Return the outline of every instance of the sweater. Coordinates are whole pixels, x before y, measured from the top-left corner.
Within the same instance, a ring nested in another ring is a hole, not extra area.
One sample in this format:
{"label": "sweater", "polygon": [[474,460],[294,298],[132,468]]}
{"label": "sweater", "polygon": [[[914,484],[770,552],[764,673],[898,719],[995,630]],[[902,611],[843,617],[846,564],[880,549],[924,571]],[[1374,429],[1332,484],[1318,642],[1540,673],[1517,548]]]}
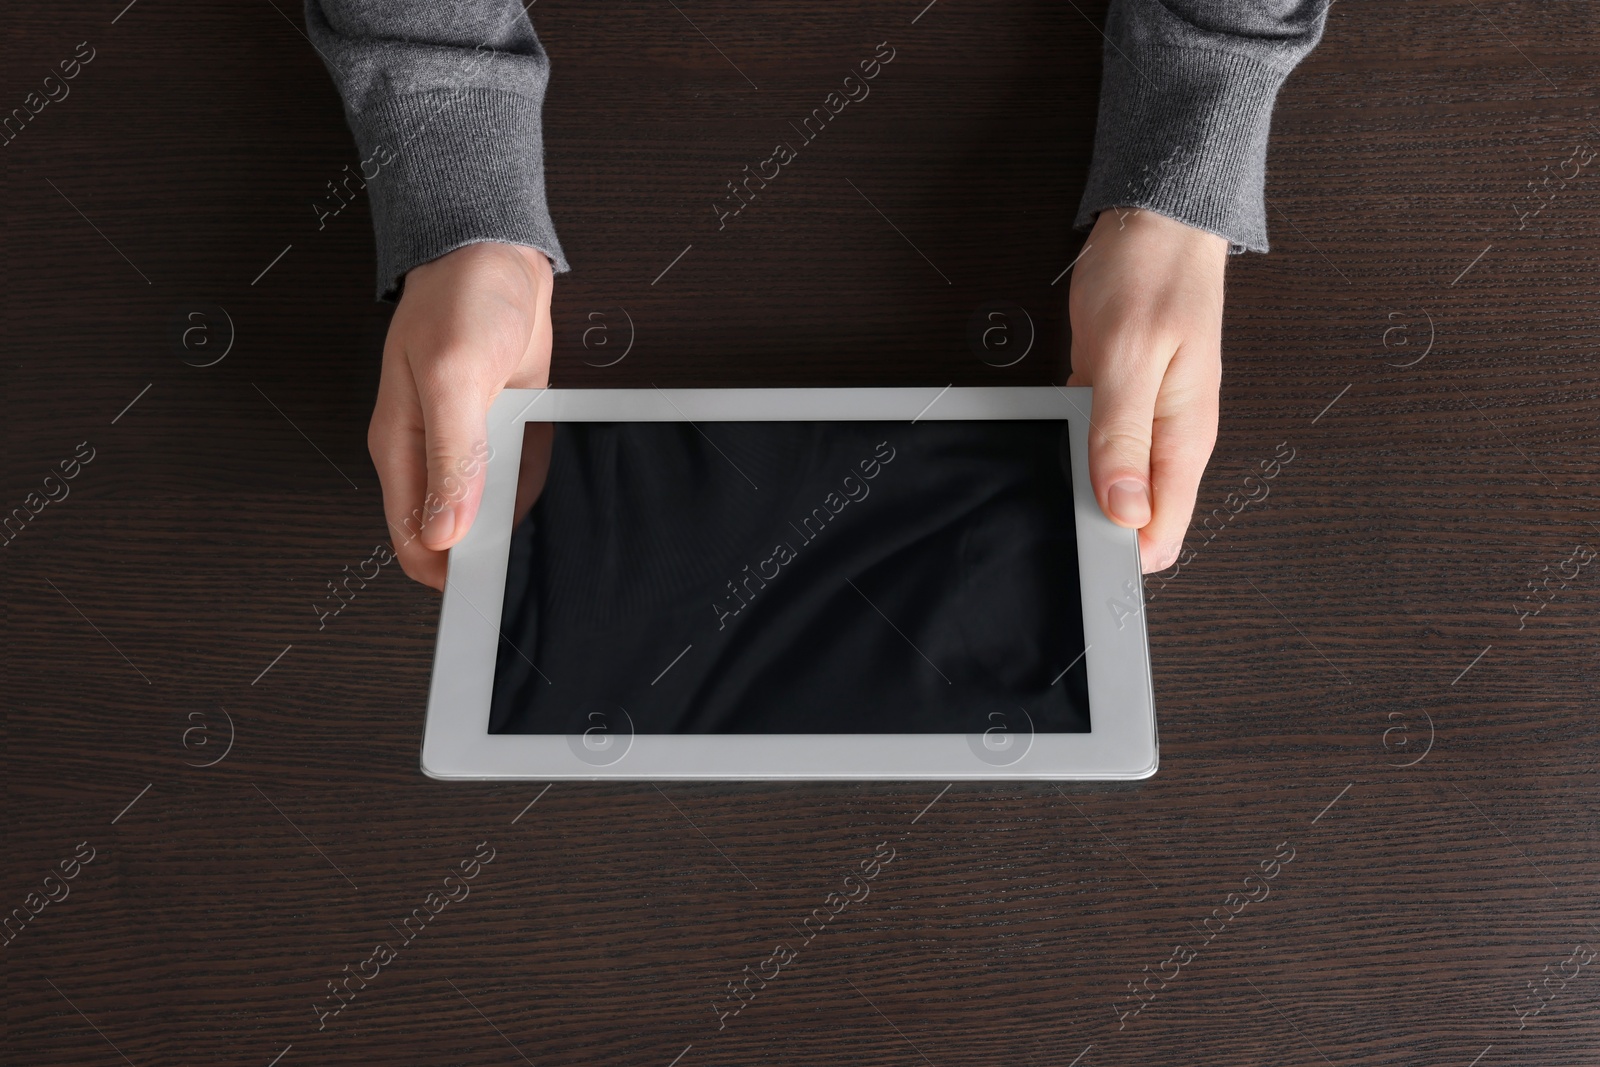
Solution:
{"label": "sweater", "polygon": [[[377,247],[377,299],[397,301],[407,270],[465,245],[483,240],[519,244],[542,250],[558,273],[569,270],[545,196],[541,110],[551,65],[521,0],[305,0],[306,33],[333,77],[364,162]],[[1264,185],[1270,117],[1279,89],[1299,61],[1321,41],[1329,0],[1111,0],[1103,35],[1104,62],[1093,157],[1074,227],[1087,230],[1101,211],[1112,206],[1147,209],[1224,237],[1231,252],[1268,251]],[[379,168],[367,179],[369,161]]]}

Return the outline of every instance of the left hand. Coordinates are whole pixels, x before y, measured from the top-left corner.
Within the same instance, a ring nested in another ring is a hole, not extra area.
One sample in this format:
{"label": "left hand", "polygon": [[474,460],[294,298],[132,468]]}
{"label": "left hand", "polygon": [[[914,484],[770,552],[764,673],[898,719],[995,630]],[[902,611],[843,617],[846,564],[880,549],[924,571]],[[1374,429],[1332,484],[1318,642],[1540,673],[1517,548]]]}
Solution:
{"label": "left hand", "polygon": [[1176,561],[1193,512],[1199,484],[1216,439],[1221,373],[1220,338],[1227,239],[1144,209],[1109,208],[1100,213],[1073,273],[1069,302],[1072,338],[1070,386],[1093,386],[1089,459],[1092,483],[1101,508],[1116,524],[1137,530],[1143,572],[1166,569]]}
{"label": "left hand", "polygon": [[486,476],[487,411],[503,388],[545,388],[552,349],[550,306],[553,283],[553,266],[546,253],[528,246],[484,242],[467,245],[410,269],[386,338],[378,394],[368,433],[368,446],[382,486],[386,517],[394,536],[395,552],[406,575],[440,591],[446,582],[448,550],[462,539],[476,516]]}

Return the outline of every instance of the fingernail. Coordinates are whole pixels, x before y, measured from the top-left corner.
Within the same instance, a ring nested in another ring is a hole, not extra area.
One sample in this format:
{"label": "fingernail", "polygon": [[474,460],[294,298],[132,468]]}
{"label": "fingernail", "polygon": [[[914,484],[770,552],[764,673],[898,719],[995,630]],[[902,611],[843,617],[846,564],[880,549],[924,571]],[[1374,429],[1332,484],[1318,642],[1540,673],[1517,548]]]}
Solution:
{"label": "fingernail", "polygon": [[1143,483],[1130,479],[1124,479],[1113,483],[1110,487],[1108,495],[1113,516],[1122,522],[1135,526],[1143,526],[1150,518],[1150,499],[1148,491]]}
{"label": "fingernail", "polygon": [[436,545],[449,539],[453,532],[455,524],[454,508],[450,506],[446,506],[430,518],[423,533],[423,541]]}

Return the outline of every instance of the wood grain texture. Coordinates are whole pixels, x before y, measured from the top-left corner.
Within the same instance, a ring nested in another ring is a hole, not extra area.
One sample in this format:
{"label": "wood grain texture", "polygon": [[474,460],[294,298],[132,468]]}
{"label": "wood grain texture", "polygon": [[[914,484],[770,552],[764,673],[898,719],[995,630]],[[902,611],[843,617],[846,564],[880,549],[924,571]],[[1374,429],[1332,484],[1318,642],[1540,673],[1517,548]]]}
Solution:
{"label": "wood grain texture", "polygon": [[[284,5],[70,4],[15,21],[5,41],[8,109],[84,39],[97,57],[4,151],[8,508],[86,439],[96,458],[7,548],[5,909],[19,906],[85,840],[97,855],[4,949],[6,1057],[16,1064],[643,1064],[1079,1064],[1591,1065],[1600,1061],[1600,961],[1583,968],[1519,1026],[1531,984],[1560,972],[1578,944],[1600,947],[1600,574],[1588,569],[1520,628],[1515,605],[1578,544],[1600,548],[1600,169],[1586,170],[1529,219],[1528,187],[1599,136],[1600,27],[1585,3],[1343,0],[1278,102],[1268,183],[1271,253],[1230,263],[1221,434],[1200,498],[1204,516],[1282,443],[1295,450],[1264,501],[1189,539],[1193,562],[1146,585],[1163,760],[1156,778],[1132,785],[520,785],[435,783],[416,766],[438,601],[392,567],[320,631],[313,604],[386,535],[364,441],[388,310],[373,304],[370,218],[361,200],[318,229],[312,202],[356,155],[330,81]],[[1037,384],[1060,373],[1073,214],[1090,155],[1104,4],[1040,3],[654,5],[543,0],[534,11],[554,67],[545,120],[550,201],[574,270],[557,281],[555,382],[577,386]],[[897,57],[747,210],[721,230],[710,203],[884,39]],[[1038,340],[1015,367],[987,366],[965,341],[971,314],[988,300],[1025,307]],[[897,850],[868,895],[807,943],[799,925],[881,841]],[[200,306],[224,307],[237,335],[222,363],[187,366],[173,332]],[[408,944],[395,928],[483,841],[496,858]],[[712,1005],[781,940],[799,955],[722,1029]],[[399,953],[323,1030],[312,1005],[382,941]],[[1203,923],[1285,842],[1295,858],[1208,943]],[[1130,984],[1157,970],[1178,943],[1199,952],[1138,1015],[1118,1023]],[[636,329],[627,358],[583,341],[595,311]]]}

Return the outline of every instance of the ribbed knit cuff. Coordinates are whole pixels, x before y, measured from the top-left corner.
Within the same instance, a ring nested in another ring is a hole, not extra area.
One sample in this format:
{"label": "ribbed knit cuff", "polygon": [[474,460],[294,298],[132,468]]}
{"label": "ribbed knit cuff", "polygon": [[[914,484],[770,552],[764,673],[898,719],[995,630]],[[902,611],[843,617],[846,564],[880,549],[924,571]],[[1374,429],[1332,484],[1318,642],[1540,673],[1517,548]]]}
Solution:
{"label": "ribbed knit cuff", "polygon": [[539,100],[497,89],[468,88],[436,90],[387,98],[373,108],[348,115],[363,156],[363,174],[370,195],[377,250],[377,299],[397,301],[406,271],[468,244],[487,241],[526,245],[546,253],[557,273],[569,270],[546,203]]}
{"label": "ribbed knit cuff", "polygon": [[1153,41],[1125,41],[1117,47],[1107,45],[1093,162],[1074,228],[1089,229],[1099,211],[1115,206],[1142,207],[1228,239],[1231,252],[1268,251],[1264,198],[1265,165],[1272,108],[1288,71],[1239,53],[1195,48],[1176,48]]}

